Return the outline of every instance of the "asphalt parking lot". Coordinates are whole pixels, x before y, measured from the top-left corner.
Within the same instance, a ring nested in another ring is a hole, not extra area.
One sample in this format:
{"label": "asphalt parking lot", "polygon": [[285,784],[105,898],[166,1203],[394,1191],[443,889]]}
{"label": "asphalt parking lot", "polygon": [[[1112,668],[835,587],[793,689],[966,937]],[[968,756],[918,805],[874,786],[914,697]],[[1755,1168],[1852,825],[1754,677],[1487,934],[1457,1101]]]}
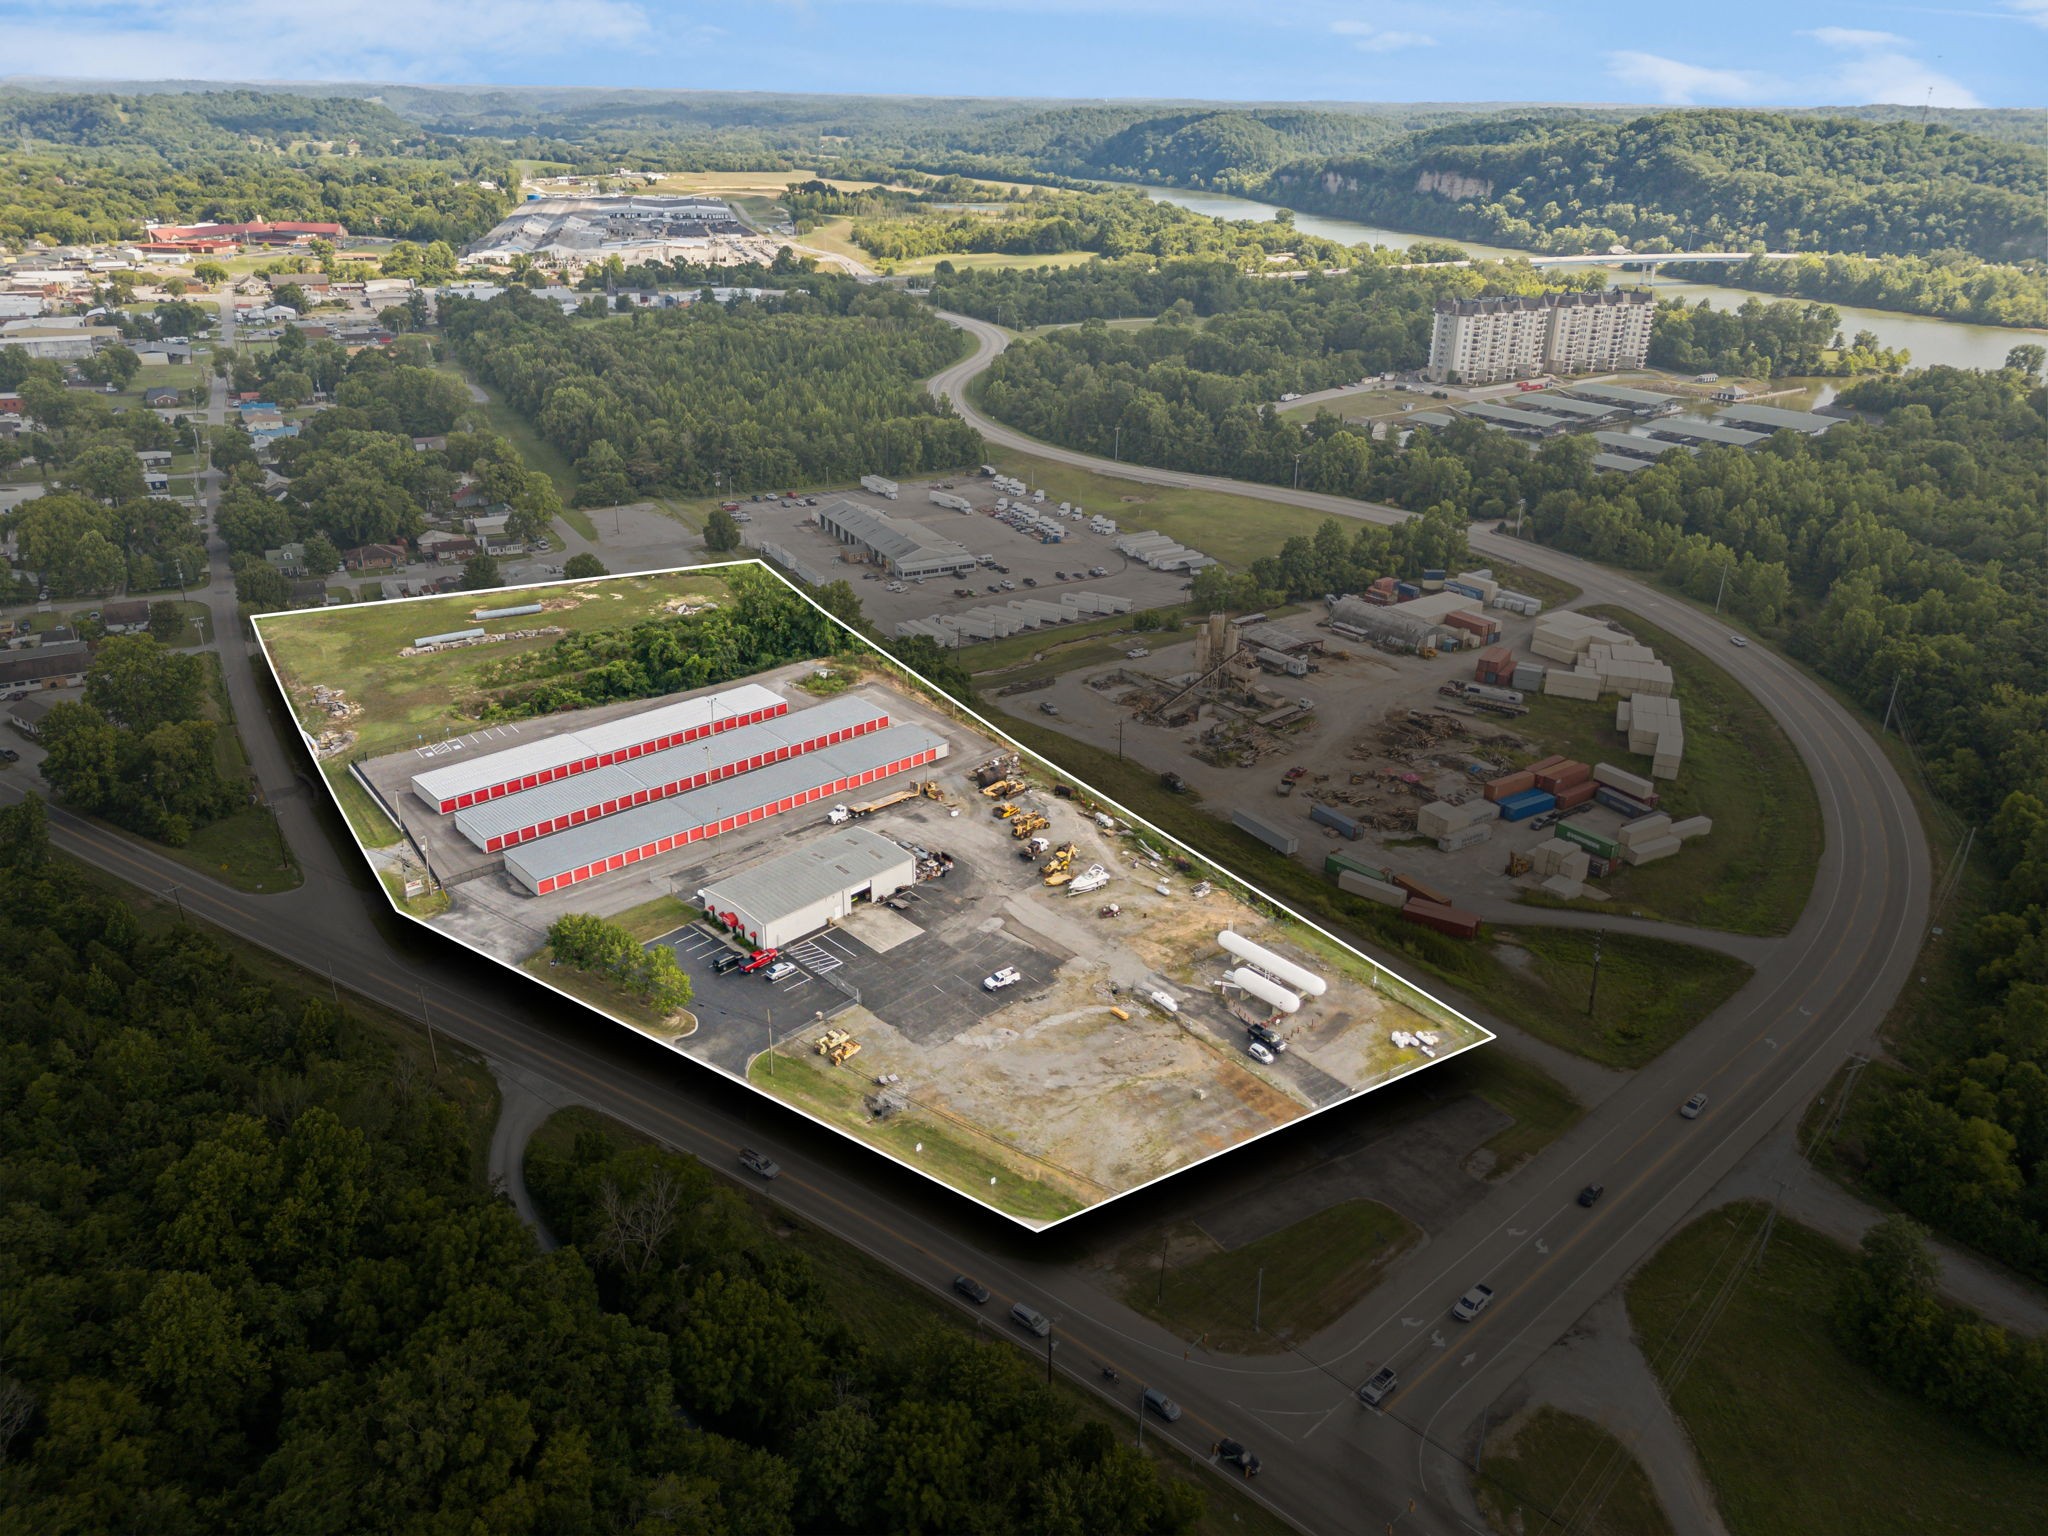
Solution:
{"label": "asphalt parking lot", "polygon": [[[748,1058],[768,1045],[771,1023],[777,1038],[859,1003],[920,1045],[947,1041],[999,1009],[1049,987],[1061,960],[999,922],[973,921],[976,902],[973,876],[963,863],[944,879],[928,881],[903,894],[905,920],[923,931],[880,954],[847,929],[829,929],[785,948],[781,957],[798,967],[796,973],[770,984],[763,973],[716,972],[716,959],[738,949],[706,924],[693,924],[650,941],[671,948],[691,980],[700,1028],[684,1048],[734,1072],[743,1072]],[[981,987],[982,978],[1006,966],[1020,970],[1023,980],[992,994]]]}

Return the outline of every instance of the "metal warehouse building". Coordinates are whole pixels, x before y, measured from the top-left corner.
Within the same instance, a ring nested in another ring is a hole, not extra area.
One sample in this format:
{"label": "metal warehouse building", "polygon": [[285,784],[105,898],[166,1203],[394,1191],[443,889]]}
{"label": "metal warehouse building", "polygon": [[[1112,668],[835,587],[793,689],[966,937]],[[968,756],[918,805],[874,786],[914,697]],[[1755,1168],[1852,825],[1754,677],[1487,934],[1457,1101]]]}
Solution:
{"label": "metal warehouse building", "polygon": [[978,558],[959,543],[932,535],[918,524],[893,518],[847,501],[837,501],[820,508],[816,514],[818,526],[842,544],[852,546],[872,562],[883,565],[895,575],[910,578],[964,573],[976,569]]}
{"label": "metal warehouse building", "polygon": [[494,852],[616,812],[664,798],[881,730],[891,722],[886,711],[865,700],[843,696],[791,714],[664,750],[492,800],[457,813],[454,827],[478,849]]}
{"label": "metal warehouse building", "polygon": [[412,793],[443,815],[480,803],[786,713],[788,705],[778,695],[754,683],[664,706],[426,770],[413,776]]}
{"label": "metal warehouse building", "polygon": [[704,909],[759,947],[784,947],[849,915],[859,900],[879,900],[916,882],[915,856],[886,837],[864,828],[849,828],[819,838],[801,848],[703,888],[696,899]]}
{"label": "metal warehouse building", "polygon": [[943,758],[949,752],[944,738],[922,727],[899,725],[588,823],[536,839],[505,853],[506,873],[532,893],[542,895],[628,865]]}

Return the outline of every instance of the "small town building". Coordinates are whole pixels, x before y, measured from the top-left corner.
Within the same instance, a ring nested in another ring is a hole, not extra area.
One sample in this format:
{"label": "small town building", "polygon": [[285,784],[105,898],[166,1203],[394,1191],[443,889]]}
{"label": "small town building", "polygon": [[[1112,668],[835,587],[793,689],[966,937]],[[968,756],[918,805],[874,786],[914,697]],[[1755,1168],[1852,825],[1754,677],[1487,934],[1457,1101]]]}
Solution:
{"label": "small town building", "polygon": [[879,900],[917,883],[915,855],[887,837],[865,828],[851,827],[816,836],[806,845],[702,888],[696,900],[714,918],[760,948],[783,948],[850,916],[859,903]]}

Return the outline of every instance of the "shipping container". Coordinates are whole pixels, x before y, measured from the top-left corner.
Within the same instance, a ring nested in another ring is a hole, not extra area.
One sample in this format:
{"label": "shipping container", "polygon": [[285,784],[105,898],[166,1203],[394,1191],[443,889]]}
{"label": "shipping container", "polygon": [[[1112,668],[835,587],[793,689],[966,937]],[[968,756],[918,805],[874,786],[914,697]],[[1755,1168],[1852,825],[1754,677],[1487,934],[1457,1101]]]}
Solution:
{"label": "shipping container", "polygon": [[1535,775],[1536,787],[1552,794],[1591,780],[1591,772],[1586,764],[1578,762],[1568,762],[1542,773]]}
{"label": "shipping container", "polygon": [[1532,774],[1548,772],[1570,760],[1560,755],[1552,755],[1528,766],[1527,771]]}
{"label": "shipping container", "polygon": [[1420,900],[1411,900],[1402,909],[1401,914],[1403,918],[1448,935],[1465,939],[1476,939],[1480,930],[1480,920],[1477,915],[1443,903],[1436,903]]}
{"label": "shipping container", "polygon": [[1292,834],[1271,826],[1246,812],[1239,810],[1232,813],[1232,824],[1279,852],[1291,856],[1298,851],[1299,841]]}
{"label": "shipping container", "polygon": [[1451,905],[1448,897],[1410,876],[1395,874],[1391,878],[1393,884],[1408,892],[1413,897],[1424,902],[1447,907]]}
{"label": "shipping container", "polygon": [[1525,770],[1500,777],[1490,781],[1483,788],[1484,799],[1496,801],[1536,788],[1535,775]]}
{"label": "shipping container", "polygon": [[1440,852],[1453,853],[1491,839],[1492,824],[1482,822],[1439,837],[1436,844]]}
{"label": "shipping container", "polygon": [[1500,819],[1511,822],[1522,821],[1551,810],[1555,808],[1555,797],[1545,792],[1532,790],[1499,802]]}
{"label": "shipping container", "polygon": [[1611,862],[1618,860],[1622,848],[1617,840],[1568,821],[1557,823],[1557,835],[1564,840],[1577,844],[1599,857]]}
{"label": "shipping container", "polygon": [[1611,787],[1600,785],[1597,789],[1596,798],[1598,802],[1627,818],[1633,819],[1653,814],[1656,810],[1654,803],[1646,803]]}
{"label": "shipping container", "polygon": [[1396,581],[1394,589],[1396,596],[1403,600],[1418,598],[1422,595],[1422,590],[1418,585],[1406,582]]}
{"label": "shipping container", "polygon": [[1347,839],[1358,840],[1362,835],[1362,828],[1355,818],[1331,806],[1318,803],[1311,806],[1309,813],[1311,821],[1334,829]]}
{"label": "shipping container", "polygon": [[1351,870],[1341,870],[1336,877],[1336,882],[1341,890],[1395,907],[1403,907],[1409,899],[1407,892],[1389,882]]}
{"label": "shipping container", "polygon": [[1599,788],[1596,782],[1587,779],[1556,792],[1556,807],[1560,810],[1568,810],[1592,802]]}
{"label": "shipping container", "polygon": [[1654,806],[1657,798],[1655,787],[1650,780],[1605,763],[1598,763],[1593,766],[1593,777],[1602,784]]}
{"label": "shipping container", "polygon": [[1377,880],[1385,881],[1389,878],[1383,867],[1368,862],[1357,856],[1341,851],[1333,851],[1326,856],[1323,866],[1324,873],[1334,878],[1342,873],[1349,872],[1367,876]]}
{"label": "shipping container", "polygon": [[1625,849],[1623,857],[1630,865],[1640,865],[1650,863],[1677,853],[1683,846],[1681,839],[1667,835],[1649,839]]}
{"label": "shipping container", "polygon": [[1515,667],[1508,677],[1509,682],[1516,688],[1528,692],[1537,692],[1541,690],[1546,669],[1538,663],[1524,663]]}

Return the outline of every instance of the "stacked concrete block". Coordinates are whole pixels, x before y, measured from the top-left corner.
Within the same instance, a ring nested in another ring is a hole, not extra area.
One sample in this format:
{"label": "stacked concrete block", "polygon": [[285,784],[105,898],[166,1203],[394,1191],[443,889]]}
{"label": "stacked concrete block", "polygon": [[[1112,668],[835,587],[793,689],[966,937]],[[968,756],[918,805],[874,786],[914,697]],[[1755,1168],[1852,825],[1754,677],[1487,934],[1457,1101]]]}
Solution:
{"label": "stacked concrete block", "polygon": [[1576,663],[1599,637],[1610,637],[1614,634],[1603,621],[1570,611],[1559,611],[1538,617],[1530,648],[1539,656],[1552,661]]}
{"label": "stacked concrete block", "polygon": [[1491,839],[1492,824],[1483,822],[1465,827],[1455,832],[1437,838],[1437,848],[1449,854]]}

